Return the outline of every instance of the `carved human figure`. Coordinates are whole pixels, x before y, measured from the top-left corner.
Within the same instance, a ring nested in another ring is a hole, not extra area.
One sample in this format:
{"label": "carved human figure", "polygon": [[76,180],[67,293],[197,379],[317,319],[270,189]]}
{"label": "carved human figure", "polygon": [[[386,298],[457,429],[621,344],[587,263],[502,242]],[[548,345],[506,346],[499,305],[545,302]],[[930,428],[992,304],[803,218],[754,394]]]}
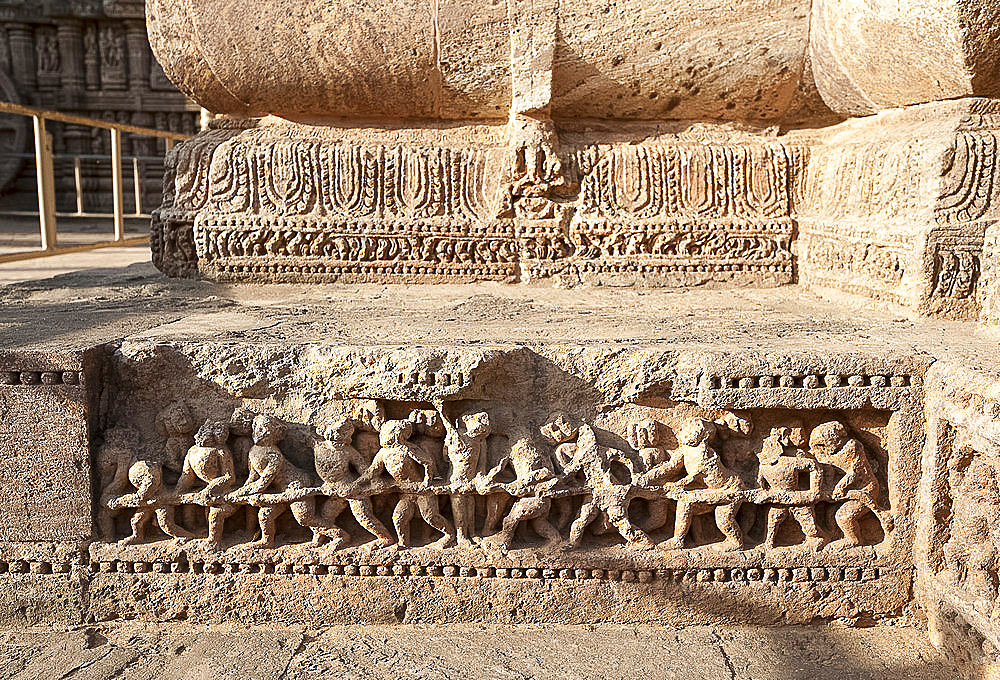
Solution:
{"label": "carved human figure", "polygon": [[[562,541],[561,533],[550,522],[548,518],[552,505],[552,499],[543,494],[561,481],[556,475],[551,455],[540,446],[531,430],[525,426],[517,426],[509,432],[510,451],[486,477],[490,481],[508,465],[513,468],[516,477],[514,481],[506,485],[508,492],[517,498],[504,520],[495,541],[504,548],[509,548],[513,542],[515,532],[519,524],[529,522],[536,533],[546,539],[548,546]],[[486,523],[488,531],[497,521],[488,514]]]}
{"label": "carved human figure", "polygon": [[[799,427],[780,427],[774,429],[765,440],[759,453],[758,482],[759,488],[773,492],[771,504],[767,508],[767,526],[764,544],[765,549],[774,548],[779,527],[790,517],[798,523],[806,539],[806,546],[817,550],[826,541],[816,523],[815,504],[822,489],[823,472],[821,467],[811,455],[803,450],[803,429]],[[803,473],[808,474],[809,482],[807,492],[813,496],[813,501],[805,505],[801,504],[800,478]]]}
{"label": "carved human figure", "polygon": [[860,546],[865,541],[861,535],[860,521],[869,511],[875,515],[886,531],[891,530],[891,519],[877,507],[881,492],[881,487],[862,444],[851,436],[844,425],[834,420],[815,427],[810,435],[809,450],[820,463],[844,474],[836,483],[829,496],[832,501],[841,503],[835,514],[835,521],[843,534],[842,538],[830,544],[831,549]]}
{"label": "carved human figure", "polygon": [[1000,480],[995,459],[985,455],[974,454],[963,474],[954,470],[951,494],[954,503],[950,528],[950,537],[943,549],[947,574],[955,585],[965,586],[977,596],[995,600],[998,594],[998,563],[1000,556]]}
{"label": "carved human figure", "polygon": [[117,511],[110,507],[110,502],[128,492],[129,468],[138,445],[139,437],[137,432],[130,428],[119,427],[105,431],[103,445],[99,448],[96,457],[96,466],[101,492],[96,511],[96,523],[101,536],[107,540],[114,540],[116,536],[114,522]]}
{"label": "carved human figure", "polygon": [[563,412],[555,412],[550,415],[545,424],[541,426],[540,430],[545,440],[554,446],[553,457],[560,469],[564,469],[571,464],[575,457],[577,448],[576,439],[579,433],[579,426],[575,424],[569,415]]}
{"label": "carved human figure", "polygon": [[229,429],[226,423],[208,420],[195,435],[195,445],[190,448],[184,458],[182,472],[174,491],[179,495],[195,491],[195,486],[206,485],[196,492],[195,502],[207,507],[208,539],[209,544],[218,546],[221,542],[225,520],[235,512],[237,506],[225,500],[226,494],[230,492],[236,482],[233,458],[228,446]]}
{"label": "carved human figure", "polygon": [[279,502],[262,506],[258,513],[261,535],[258,545],[269,548],[275,544],[277,519],[288,509],[300,525],[313,531],[313,544],[319,544],[324,537],[329,538],[336,547],[348,539],[346,532],[339,528],[330,517],[319,515],[316,511],[316,498],[312,496],[299,497],[296,492],[313,487],[313,479],[308,472],[297,467],[286,458],[279,447],[279,443],[286,435],[286,428],[278,419],[260,414],[253,420],[253,432],[254,444],[249,453],[249,477],[246,483],[231,494],[230,498],[255,500],[251,498],[270,492],[289,498],[286,502]]}
{"label": "carved human figure", "polygon": [[[371,498],[355,499],[345,499],[337,496],[337,493],[366,472],[371,464],[353,445],[353,438],[357,427],[353,420],[346,419],[325,428],[320,433],[325,439],[316,443],[314,454],[316,470],[330,495],[323,513],[333,522],[348,506],[359,524],[378,539],[378,547],[394,546],[396,540],[381,521],[376,517]],[[349,533],[345,531],[345,541],[351,541]]]}
{"label": "carved human figure", "polygon": [[400,486],[402,492],[393,513],[393,524],[402,547],[411,547],[410,523],[415,513],[419,512],[424,522],[443,534],[436,547],[444,547],[454,542],[454,529],[440,513],[437,495],[421,493],[419,487],[427,487],[437,472],[436,459],[408,440],[413,430],[413,422],[395,420],[385,422],[380,431],[380,448],[368,470],[359,478],[358,484],[370,483],[384,471]]}
{"label": "carved human figure", "polygon": [[[230,418],[229,426],[230,432],[230,449],[233,455],[235,471],[238,478],[243,478],[249,475],[249,452],[253,445],[253,421],[260,414],[244,406],[235,409]],[[258,531],[258,517],[257,508],[248,505],[242,511],[244,516],[245,528],[247,535],[253,536]]]}
{"label": "carved human figure", "polygon": [[176,471],[181,471],[184,459],[192,442],[192,436],[196,428],[189,409],[183,401],[176,401],[167,406],[156,418],[157,430],[166,437],[165,450],[165,465]]}
{"label": "carved human figure", "polygon": [[451,465],[451,472],[449,482],[452,488],[451,502],[457,540],[460,546],[467,546],[471,544],[475,530],[475,499],[471,488],[478,478],[486,473],[487,457],[487,439],[492,430],[489,414],[484,411],[463,413],[454,423],[445,415],[443,402],[438,401],[434,404],[438,411],[446,431],[444,451]]}
{"label": "carved human figure", "polygon": [[155,519],[156,525],[167,535],[176,539],[185,539],[194,538],[193,534],[175,523],[171,508],[150,506],[156,501],[161,499],[163,491],[162,466],[158,463],[147,461],[138,461],[130,466],[128,473],[128,480],[135,489],[135,493],[122,496],[112,502],[113,507],[136,508],[131,520],[132,534],[121,542],[126,545],[140,542],[144,539],[146,527],[151,519]]}
{"label": "carved human figure", "polygon": [[576,454],[573,460],[563,471],[567,477],[581,470],[586,477],[587,490],[580,513],[570,528],[569,547],[574,547],[580,544],[587,526],[598,517],[606,517],[609,524],[615,527],[626,541],[633,546],[648,549],[654,547],[654,543],[645,532],[635,527],[629,519],[627,513],[630,485],[621,483],[615,476],[611,468],[613,462],[619,462],[631,469],[632,464],[622,452],[602,447],[598,444],[594,430],[586,423],[579,427]]}
{"label": "carved human figure", "polygon": [[[639,486],[661,485],[666,482],[676,481],[683,471],[683,455],[673,455],[665,449],[665,433],[661,423],[649,419],[629,425],[627,436],[628,443],[638,452],[644,472],[634,478],[634,483]],[[667,525],[671,504],[666,498],[649,498],[647,502],[647,517],[642,524],[642,529],[650,533]]]}
{"label": "carved human figure", "polygon": [[717,426],[713,423],[700,418],[690,418],[678,429],[677,436],[680,446],[677,453],[682,462],[685,476],[671,485],[683,491],[677,503],[674,534],[663,547],[670,549],[682,549],[695,515],[714,513],[716,523],[726,540],[717,547],[723,550],[737,550],[743,548],[742,532],[736,520],[737,513],[742,503],[742,497],[738,492],[744,490],[744,484],[737,475],[724,464],[718,452],[711,444],[717,432]]}

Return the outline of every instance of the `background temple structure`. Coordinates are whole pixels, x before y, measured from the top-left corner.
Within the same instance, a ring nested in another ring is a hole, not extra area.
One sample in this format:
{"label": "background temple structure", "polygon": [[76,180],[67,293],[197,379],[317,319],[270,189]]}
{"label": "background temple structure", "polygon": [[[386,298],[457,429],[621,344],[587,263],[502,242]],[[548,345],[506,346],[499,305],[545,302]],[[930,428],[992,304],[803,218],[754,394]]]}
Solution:
{"label": "background temple structure", "polygon": [[[200,129],[200,109],[175,89],[152,54],[146,34],[142,0],[5,0],[0,3],[0,95],[5,101],[134,125],[191,134]],[[110,152],[108,135],[91,128],[69,124],[52,126],[60,211],[76,210],[73,158],[81,158],[85,212],[109,212],[111,174],[107,159]],[[0,114],[0,210],[31,210],[36,195],[34,169],[30,160],[33,153],[30,121],[18,116]],[[127,138],[123,154],[142,158],[143,197],[147,208],[160,202],[165,148],[155,140]],[[129,209],[134,209],[133,192],[128,192]]]}
{"label": "background temple structure", "polygon": [[[0,599],[0,617],[20,622],[133,619],[306,623],[659,623],[916,625],[968,672],[997,673],[1000,651],[1000,353],[996,342],[1000,200],[1000,6],[987,0],[735,0],[556,0],[458,1],[258,0],[146,0],[149,40],[167,78],[217,118],[167,155],[162,204],[151,226],[152,261],[163,274],[127,272],[89,308],[85,282],[68,302],[51,291],[12,293],[7,347],[0,360],[0,577],[18,585],[17,599]],[[120,82],[158,88],[155,67],[131,51]],[[38,310],[61,332],[41,333]]]}

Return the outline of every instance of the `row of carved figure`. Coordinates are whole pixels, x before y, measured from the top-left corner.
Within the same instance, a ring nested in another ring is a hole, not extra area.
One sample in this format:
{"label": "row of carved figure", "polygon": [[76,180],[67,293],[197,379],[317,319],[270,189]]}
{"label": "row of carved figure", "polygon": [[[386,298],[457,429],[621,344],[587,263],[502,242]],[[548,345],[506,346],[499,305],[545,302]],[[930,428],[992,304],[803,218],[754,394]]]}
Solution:
{"label": "row of carved figure", "polygon": [[[313,454],[319,484],[311,472],[297,466],[281,451],[287,428],[279,419],[238,409],[229,423],[209,420],[196,433],[191,447],[183,407],[166,419],[167,459],[182,461],[179,479],[173,489],[166,488],[161,464],[133,458],[134,433],[126,429],[109,430],[100,455],[108,480],[98,504],[100,529],[107,538],[114,537],[114,513],[132,509],[130,542],[140,542],[150,521],[175,540],[195,537],[175,516],[177,507],[206,513],[209,544],[221,544],[226,519],[245,506],[257,510],[261,546],[275,544],[278,518],[287,512],[312,533],[315,544],[329,538],[338,548],[354,540],[336,521],[348,508],[360,526],[376,538],[380,546],[411,546],[411,523],[417,514],[440,535],[437,546],[479,544],[487,535],[493,545],[509,549],[522,522],[552,545],[579,546],[591,524],[598,534],[616,529],[630,546],[646,549],[657,546],[649,534],[666,526],[673,509],[673,534],[660,548],[683,549],[696,516],[706,515],[724,537],[721,550],[746,550],[746,540],[736,515],[746,502],[764,509],[767,527],[764,548],[773,548],[782,523],[795,521],[810,549],[863,546],[862,520],[871,514],[887,534],[893,521],[882,505],[883,487],[862,443],[840,422],[830,420],[807,431],[800,426],[774,428],[762,443],[755,480],[750,484],[720,456],[720,425],[696,416],[687,419],[674,431],[678,447],[667,449],[666,425],[652,420],[631,424],[626,435],[633,452],[600,445],[595,428],[560,412],[552,415],[539,428],[518,424],[504,433],[509,446],[501,459],[490,467],[486,445],[494,427],[487,411],[469,411],[451,417],[444,403],[436,402],[433,409],[414,409],[406,419],[387,419],[381,404],[369,401],[352,416],[320,428]],[[842,536],[836,540],[817,523],[817,503],[832,503],[834,520]],[[392,533],[377,516],[373,500],[393,502]],[[568,507],[577,509],[567,539],[552,520]],[[364,456],[355,441],[364,432],[379,437],[374,456]],[[648,513],[641,523],[630,518],[629,505],[635,499],[644,499]],[[248,476],[241,485],[237,477],[234,450],[247,461]],[[451,522],[441,513],[441,500],[450,502]],[[485,518],[477,517],[477,507],[485,507]],[[743,434],[753,427],[744,420]]]}

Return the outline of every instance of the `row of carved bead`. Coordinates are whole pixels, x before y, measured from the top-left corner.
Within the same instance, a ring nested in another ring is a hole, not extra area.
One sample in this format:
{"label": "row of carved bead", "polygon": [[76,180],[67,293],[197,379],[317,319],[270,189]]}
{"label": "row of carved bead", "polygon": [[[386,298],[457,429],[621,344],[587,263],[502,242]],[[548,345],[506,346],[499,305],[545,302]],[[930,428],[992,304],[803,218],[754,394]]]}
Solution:
{"label": "row of carved bead", "polygon": [[805,389],[870,387],[875,388],[894,387],[899,388],[914,387],[918,385],[919,377],[903,375],[843,375],[831,374],[823,375],[814,374],[808,375],[763,376],[755,377],[729,377],[711,376],[710,381],[710,388],[714,390],[729,389],[801,388]]}
{"label": "row of carved bead", "polygon": [[250,574],[301,574],[364,577],[425,577],[566,580],[600,580],[649,583],[655,580],[681,582],[856,582],[879,580],[882,575],[882,569],[870,567],[723,568],[659,569],[518,568],[446,565],[336,565],[291,563],[167,562],[115,561],[92,562],[90,568],[93,573],[139,573]]}
{"label": "row of carved bead", "polygon": [[81,381],[81,373],[77,371],[0,371],[0,385],[79,385]]}

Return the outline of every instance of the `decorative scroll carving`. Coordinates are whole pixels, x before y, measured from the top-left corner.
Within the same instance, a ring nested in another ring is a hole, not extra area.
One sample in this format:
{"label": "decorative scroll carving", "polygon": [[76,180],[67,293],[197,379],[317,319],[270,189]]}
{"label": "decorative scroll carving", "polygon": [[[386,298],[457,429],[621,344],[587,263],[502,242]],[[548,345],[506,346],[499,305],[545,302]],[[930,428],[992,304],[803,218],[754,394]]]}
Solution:
{"label": "decorative scroll carving", "polygon": [[[173,489],[164,484],[161,465],[126,451],[135,441],[126,429],[109,431],[102,453],[101,525],[110,533],[115,513],[131,513],[129,542],[140,541],[151,520],[167,536],[180,541],[200,533],[211,546],[229,545],[241,539],[227,530],[226,520],[247,507],[257,520],[261,548],[296,539],[276,521],[286,513],[318,543],[328,541],[332,550],[375,540],[376,547],[420,545],[413,532],[418,517],[434,548],[481,546],[485,551],[506,550],[542,540],[547,548],[600,548],[602,535],[615,531],[631,550],[685,550],[710,546],[724,552],[775,548],[780,540],[805,552],[849,549],[879,543],[893,530],[894,519],[886,504],[886,482],[865,445],[842,422],[831,420],[807,428],[800,423],[776,427],[761,438],[758,452],[734,467],[732,447],[746,451],[753,421],[730,413],[716,421],[689,415],[673,428],[654,420],[633,423],[625,434],[629,446],[609,445],[597,427],[560,412],[537,425],[522,423],[498,432],[487,409],[462,410],[442,401],[412,409],[404,419],[391,418],[379,401],[364,402],[351,417],[323,425],[313,439],[312,458],[319,479],[284,452],[285,425],[273,417],[237,412],[230,423],[208,420],[184,455],[183,469]],[[168,450],[190,441],[190,424],[185,407],[175,404],[164,416]],[[250,448],[238,444],[252,418]],[[248,472],[244,482],[236,477],[244,454]],[[354,522],[339,523],[347,509]]]}
{"label": "decorative scroll carving", "polygon": [[995,193],[1000,189],[997,185],[997,158],[998,140],[994,132],[967,132],[956,135],[953,149],[948,155],[943,169],[941,193],[935,208],[935,219],[940,226],[979,220],[986,216],[993,207]]}

